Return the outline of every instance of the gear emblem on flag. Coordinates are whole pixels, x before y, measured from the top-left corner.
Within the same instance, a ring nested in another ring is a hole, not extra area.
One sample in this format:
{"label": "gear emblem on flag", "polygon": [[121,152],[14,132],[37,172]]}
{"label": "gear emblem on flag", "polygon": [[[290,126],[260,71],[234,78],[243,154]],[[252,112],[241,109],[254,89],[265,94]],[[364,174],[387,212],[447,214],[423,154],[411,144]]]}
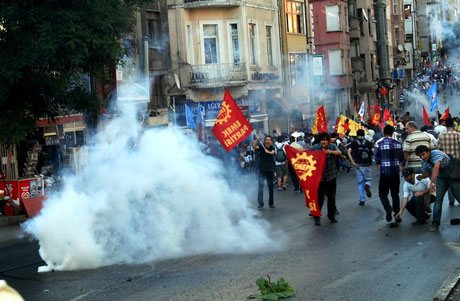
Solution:
{"label": "gear emblem on flag", "polygon": [[222,106],[217,117],[216,122],[217,124],[221,124],[226,123],[231,116],[230,114],[232,111],[230,108],[230,107],[231,106],[224,101],[222,102]]}
{"label": "gear emblem on flag", "polygon": [[300,172],[302,173],[298,176],[302,181],[306,181],[307,177],[311,177],[316,169],[316,165],[317,161],[313,160],[313,155],[307,155],[307,153],[298,154],[297,152],[296,157],[291,159],[291,163],[295,170]]}

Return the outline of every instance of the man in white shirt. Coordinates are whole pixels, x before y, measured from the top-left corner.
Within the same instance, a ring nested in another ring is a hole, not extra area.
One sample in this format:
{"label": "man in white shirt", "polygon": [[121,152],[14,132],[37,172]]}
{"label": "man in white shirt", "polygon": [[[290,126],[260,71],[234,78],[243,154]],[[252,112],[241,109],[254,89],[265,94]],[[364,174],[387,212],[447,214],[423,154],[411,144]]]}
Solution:
{"label": "man in white shirt", "polygon": [[412,216],[414,216],[417,220],[411,225],[416,226],[425,224],[429,216],[426,212],[432,212],[428,205],[435,201],[435,196],[430,193],[430,186],[431,182],[429,178],[418,180],[417,177],[420,174],[415,174],[414,169],[409,167],[404,170],[403,174],[405,181],[403,188],[403,198],[400,211],[395,216],[395,220],[400,220],[403,212],[406,208]]}
{"label": "man in white shirt", "polygon": [[447,129],[445,125],[445,121],[442,119],[440,120],[440,124],[435,127],[434,130],[439,134],[440,134],[447,131]]}

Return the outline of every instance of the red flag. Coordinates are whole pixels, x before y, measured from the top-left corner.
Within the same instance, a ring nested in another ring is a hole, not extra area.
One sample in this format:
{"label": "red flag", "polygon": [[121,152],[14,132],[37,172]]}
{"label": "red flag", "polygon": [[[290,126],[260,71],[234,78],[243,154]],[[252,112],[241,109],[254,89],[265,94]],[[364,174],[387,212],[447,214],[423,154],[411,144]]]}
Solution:
{"label": "red flag", "polygon": [[423,115],[424,125],[427,126],[429,125],[429,117],[427,112],[424,106],[422,104],[423,110]]}
{"label": "red flag", "polygon": [[445,112],[440,118],[440,120],[444,120],[448,118],[450,116],[449,107],[445,110]]}
{"label": "red flag", "polygon": [[285,149],[288,159],[298,178],[306,198],[306,205],[310,210],[311,214],[314,216],[321,216],[321,212],[318,203],[318,188],[323,172],[325,166],[326,154],[324,151],[298,150],[288,145],[286,145]]}
{"label": "red flag", "polygon": [[384,122],[391,118],[391,115],[389,111],[388,112],[388,108],[385,108],[384,114],[383,121]]}
{"label": "red flag", "polygon": [[335,133],[339,132],[338,131],[338,127],[340,123],[340,117],[338,117],[336,118]]}
{"label": "red flag", "polygon": [[318,109],[314,124],[312,129],[312,133],[315,134],[324,132],[328,132],[326,118],[323,105],[322,107],[321,105]]}
{"label": "red flag", "polygon": [[223,102],[212,131],[215,136],[223,146],[227,152],[236,146],[250,135],[253,130],[250,124],[242,113],[227,89],[226,88]]}
{"label": "red flag", "polygon": [[382,111],[378,104],[376,104],[374,112],[371,123],[376,126],[380,123]]}

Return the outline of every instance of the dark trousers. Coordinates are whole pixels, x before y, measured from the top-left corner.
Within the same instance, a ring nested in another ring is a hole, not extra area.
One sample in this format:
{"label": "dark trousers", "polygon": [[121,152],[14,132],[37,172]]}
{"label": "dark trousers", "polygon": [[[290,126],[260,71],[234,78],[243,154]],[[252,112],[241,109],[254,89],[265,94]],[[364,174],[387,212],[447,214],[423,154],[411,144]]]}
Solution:
{"label": "dark trousers", "polygon": [[274,205],[273,191],[274,173],[273,171],[259,171],[258,182],[258,204],[261,206],[265,205],[264,204],[263,200],[263,196],[264,180],[266,180],[269,191],[269,199],[268,204],[270,205]]}
{"label": "dark trousers", "polygon": [[290,163],[289,162],[288,167],[289,173],[295,190],[299,190],[299,186],[300,186],[298,178],[295,172]]}
{"label": "dark trousers", "polygon": [[318,188],[318,204],[321,211],[324,201],[324,197],[327,196],[328,200],[327,204],[327,208],[328,210],[327,215],[329,219],[333,218],[336,210],[336,178],[333,179],[329,181],[321,181]]}
{"label": "dark trousers", "polygon": [[418,222],[425,222],[426,218],[425,207],[425,197],[430,198],[429,203],[433,203],[435,200],[435,196],[431,195],[422,195],[424,196],[416,197],[412,197],[409,201],[406,206],[406,208],[410,214],[416,218]]}
{"label": "dark trousers", "polygon": [[[395,175],[388,175],[380,174],[379,187],[379,197],[383,206],[386,211],[389,206],[395,214],[399,212],[400,208],[399,190],[400,182],[400,177],[399,173]],[[392,206],[390,206],[388,194],[391,190]]]}

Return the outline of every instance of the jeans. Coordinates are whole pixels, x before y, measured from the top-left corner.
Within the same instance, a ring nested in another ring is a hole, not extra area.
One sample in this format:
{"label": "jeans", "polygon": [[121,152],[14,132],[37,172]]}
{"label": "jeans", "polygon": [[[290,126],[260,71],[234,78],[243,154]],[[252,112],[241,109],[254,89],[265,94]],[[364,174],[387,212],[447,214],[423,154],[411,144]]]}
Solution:
{"label": "jeans", "polygon": [[[399,190],[400,182],[400,177],[399,173],[394,175],[388,175],[380,174],[379,187],[379,197],[383,206],[386,211],[388,208],[392,209],[395,214],[399,212],[400,208]],[[391,191],[392,203],[392,207],[390,206],[388,196],[389,191]]]}
{"label": "jeans", "polygon": [[340,166],[341,167],[345,169],[349,169],[350,167],[343,158],[339,158],[338,162]]}
{"label": "jeans", "polygon": [[458,200],[460,199],[460,181],[457,179],[453,179],[446,177],[438,176],[436,183],[436,200],[434,205],[432,225],[439,226],[441,218],[442,208],[443,199],[448,189],[450,188],[455,198]]}
{"label": "jeans", "polygon": [[259,207],[264,205],[263,199],[263,195],[264,181],[266,178],[268,188],[269,190],[269,200],[268,202],[270,206],[275,204],[274,203],[273,192],[274,172],[272,171],[259,171],[258,182],[258,203]]}
{"label": "jeans", "polygon": [[432,195],[422,195],[424,196],[416,197],[412,197],[410,201],[407,204],[406,208],[410,214],[416,218],[418,222],[425,222],[426,218],[425,207],[425,197],[429,197],[430,199],[430,203],[434,202],[436,198]]}
{"label": "jeans", "polygon": [[328,200],[327,205],[328,212],[327,213],[328,218],[330,219],[334,218],[334,216],[336,209],[336,178],[333,179],[329,181],[321,181],[318,188],[318,203],[320,211],[322,207],[324,202],[324,196],[327,196]]}
{"label": "jeans", "polygon": [[299,188],[300,184],[297,176],[295,172],[290,163],[288,163],[288,168],[291,179],[292,182],[295,190],[299,190]]}
{"label": "jeans", "polygon": [[[453,205],[455,203],[456,197],[455,199],[454,195],[452,191],[452,188],[449,188],[448,190],[448,194],[449,204]],[[457,198],[457,202],[459,201]]]}
{"label": "jeans", "polygon": [[359,202],[360,201],[365,201],[365,185],[371,186],[371,174],[370,167],[364,167],[360,166],[360,167],[355,169],[358,184],[358,188],[360,196]]}

